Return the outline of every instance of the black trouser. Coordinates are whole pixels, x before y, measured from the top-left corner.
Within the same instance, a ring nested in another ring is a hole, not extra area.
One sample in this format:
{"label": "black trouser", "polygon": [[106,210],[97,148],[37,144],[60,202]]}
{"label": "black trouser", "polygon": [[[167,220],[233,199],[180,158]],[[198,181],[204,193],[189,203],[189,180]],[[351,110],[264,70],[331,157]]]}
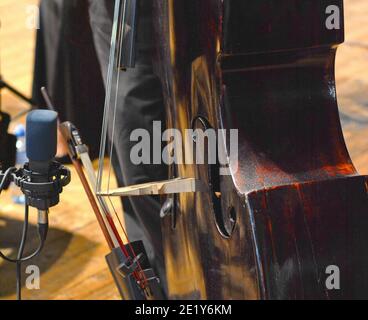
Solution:
{"label": "black trouser", "polygon": [[[119,185],[123,186],[166,179],[167,175],[166,167],[161,165],[134,165],[130,159],[130,151],[136,142],[130,142],[130,135],[133,130],[139,128],[148,130],[152,134],[152,121],[162,121],[164,128],[164,107],[160,82],[153,72],[152,60],[153,52],[152,15],[152,2],[147,0],[140,1],[137,43],[137,63],[135,68],[122,73],[120,77],[118,97],[119,102],[117,107],[113,145],[114,151],[113,162]],[[127,230],[130,240],[143,240],[150,258],[158,272],[162,282],[166,285],[162,242],[159,213],[160,209],[159,198],[148,197],[133,197],[123,200]],[[96,49],[99,57],[103,75],[106,83],[111,38],[114,4],[114,0],[89,0],[90,6],[90,17]],[[109,122],[110,129],[113,124],[111,118]]]}
{"label": "black trouser", "polygon": [[[95,128],[100,128],[102,123],[103,106],[105,91],[102,81],[102,77],[94,45],[89,19],[87,0],[41,0],[40,5],[40,27],[37,31],[33,88],[33,99],[38,106],[45,107],[45,103],[39,88],[46,86],[61,121],[70,121],[77,126],[85,142],[89,147],[90,157],[94,159],[98,157],[99,151],[99,140],[100,132]],[[88,113],[88,121],[85,120]],[[85,77],[88,72],[88,78]]]}

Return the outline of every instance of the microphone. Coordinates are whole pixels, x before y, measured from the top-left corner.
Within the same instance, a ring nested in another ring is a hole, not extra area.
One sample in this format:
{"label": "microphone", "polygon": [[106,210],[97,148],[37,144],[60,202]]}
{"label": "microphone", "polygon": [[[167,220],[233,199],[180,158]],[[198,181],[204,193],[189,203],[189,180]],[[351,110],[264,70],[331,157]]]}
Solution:
{"label": "microphone", "polygon": [[48,225],[48,209],[59,203],[59,196],[62,191],[62,187],[66,185],[70,182],[70,172],[69,170],[53,160],[56,154],[57,146],[57,135],[58,115],[55,111],[45,110],[34,110],[28,114],[26,121],[26,154],[29,162],[24,165],[23,172],[23,176],[19,184],[25,196],[27,205],[38,209],[38,221],[39,225]]}
{"label": "microphone", "polygon": [[[0,257],[11,263],[15,263],[17,267],[17,296],[19,300],[21,296],[21,267],[21,263],[29,260],[38,255],[41,251],[45,243],[48,231],[48,209],[59,203],[60,197],[63,187],[69,184],[71,179],[70,170],[59,163],[53,160],[56,154],[57,146],[57,126],[58,116],[55,111],[43,110],[34,110],[29,113],[26,120],[26,154],[29,161],[21,168],[10,167],[4,173],[0,170],[0,194],[6,185],[12,181],[21,189],[25,196],[26,203],[25,208],[25,216],[22,237],[18,253],[17,258],[13,259],[4,255],[0,250]],[[38,210],[38,232],[40,240],[38,248],[29,256],[23,258],[23,253],[27,235],[28,221],[28,211],[30,205]]]}
{"label": "microphone", "polygon": [[[35,110],[28,114],[26,122],[26,153],[29,160],[29,169],[40,174],[42,178],[41,180],[45,178],[50,169],[53,160],[56,154],[57,146],[57,123],[58,115],[56,112],[47,110]],[[42,183],[46,181],[38,181]]]}
{"label": "microphone", "polygon": [[[31,177],[30,182],[39,184],[42,183],[48,183],[52,177],[49,174],[51,170],[53,162],[52,161],[56,155],[57,145],[57,123],[58,115],[56,112],[47,110],[36,110],[29,113],[26,120],[26,153],[28,160],[29,158],[28,168],[31,173]],[[39,201],[32,201],[34,196],[28,196],[28,200],[27,203],[32,206],[36,206],[38,210],[38,225],[48,225],[48,206],[53,203],[47,204],[43,207],[37,203]],[[59,201],[58,196],[53,202]]]}

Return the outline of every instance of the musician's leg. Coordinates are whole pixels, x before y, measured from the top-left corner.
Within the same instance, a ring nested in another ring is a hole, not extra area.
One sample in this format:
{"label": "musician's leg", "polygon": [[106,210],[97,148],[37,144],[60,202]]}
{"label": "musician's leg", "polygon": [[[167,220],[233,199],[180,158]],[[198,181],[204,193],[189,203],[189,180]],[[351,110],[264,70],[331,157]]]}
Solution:
{"label": "musician's leg", "polygon": [[[152,28],[149,15],[150,11],[144,8],[141,12],[138,38],[137,67],[121,74],[119,86],[119,102],[116,116],[114,140],[114,147],[116,151],[115,169],[122,171],[116,173],[120,184],[127,185],[166,179],[167,174],[166,168],[160,165],[134,165],[130,159],[130,152],[135,143],[130,141],[130,133],[137,128],[145,129],[151,133],[153,120],[162,121],[164,126],[164,108],[160,83],[158,79],[153,73],[152,64],[152,48],[153,41],[151,32]],[[127,212],[126,218],[128,233],[132,240],[143,239],[150,256],[154,259],[155,265],[164,284],[166,283],[159,213],[160,207],[159,199],[152,197],[131,197],[124,205]],[[103,74],[106,80],[109,53],[114,1],[104,0],[90,0],[90,13],[91,23],[94,34],[96,48],[100,59]],[[110,119],[110,129],[114,120]]]}

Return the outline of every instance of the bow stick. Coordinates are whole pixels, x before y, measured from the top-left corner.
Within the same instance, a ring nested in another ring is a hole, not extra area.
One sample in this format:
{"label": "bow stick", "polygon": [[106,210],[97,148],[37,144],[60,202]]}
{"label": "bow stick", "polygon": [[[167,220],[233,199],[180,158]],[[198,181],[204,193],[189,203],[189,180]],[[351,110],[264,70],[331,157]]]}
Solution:
{"label": "bow stick", "polygon": [[[96,178],[92,164],[88,152],[88,147],[83,143],[78,131],[74,125],[69,122],[59,124],[59,128],[61,135],[61,142],[67,149],[71,160],[81,181],[95,215],[109,247],[112,251],[106,258],[114,278],[123,297],[127,296],[133,298],[135,297],[142,298],[142,295],[132,284],[128,285],[116,274],[116,269],[124,278],[132,275],[140,288],[144,293],[145,297],[150,299],[159,296],[159,290],[157,288],[151,289],[151,286],[158,280],[154,275],[151,269],[143,270],[140,261],[144,258],[145,254],[141,253],[137,255],[133,246],[135,244],[130,242],[126,231],[117,214],[115,208],[114,211],[122,229],[128,245],[124,245],[122,238],[120,236],[106,202],[102,197],[97,197],[97,201],[92,191],[91,187],[96,188]],[[54,110],[53,106],[45,88],[41,90],[49,109]],[[87,173],[89,183],[83,169],[83,167]],[[150,276],[147,280],[146,272]],[[128,289],[131,293],[127,294]]]}

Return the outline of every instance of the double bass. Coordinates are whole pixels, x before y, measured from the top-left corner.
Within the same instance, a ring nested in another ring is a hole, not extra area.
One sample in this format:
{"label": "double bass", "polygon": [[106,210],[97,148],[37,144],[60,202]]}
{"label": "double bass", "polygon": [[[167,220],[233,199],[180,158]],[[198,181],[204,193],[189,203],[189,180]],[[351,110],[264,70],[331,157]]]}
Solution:
{"label": "double bass", "polygon": [[[205,191],[175,192],[165,195],[162,200],[169,204],[161,218],[169,299],[355,299],[368,298],[368,255],[365,249],[368,242],[368,216],[367,177],[358,174],[349,156],[344,140],[338,112],[335,78],[335,59],[337,48],[344,40],[343,1],[339,0],[245,0],[153,0],[156,43],[155,70],[161,81],[167,116],[167,127],[184,132],[189,129],[238,130],[238,153],[231,153],[228,139],[222,140],[229,174],[221,174],[224,164],[218,162],[199,164],[173,163],[169,169],[169,179],[195,179],[208,187]],[[128,38],[122,51],[118,40],[112,47],[112,61],[116,56],[130,66],[133,52],[135,18],[131,19]],[[115,92],[107,92],[107,106],[112,108]],[[125,0],[124,11],[129,13],[135,1]],[[112,84],[116,80],[120,71],[109,73]],[[114,24],[113,39],[119,36],[119,27]]]}

